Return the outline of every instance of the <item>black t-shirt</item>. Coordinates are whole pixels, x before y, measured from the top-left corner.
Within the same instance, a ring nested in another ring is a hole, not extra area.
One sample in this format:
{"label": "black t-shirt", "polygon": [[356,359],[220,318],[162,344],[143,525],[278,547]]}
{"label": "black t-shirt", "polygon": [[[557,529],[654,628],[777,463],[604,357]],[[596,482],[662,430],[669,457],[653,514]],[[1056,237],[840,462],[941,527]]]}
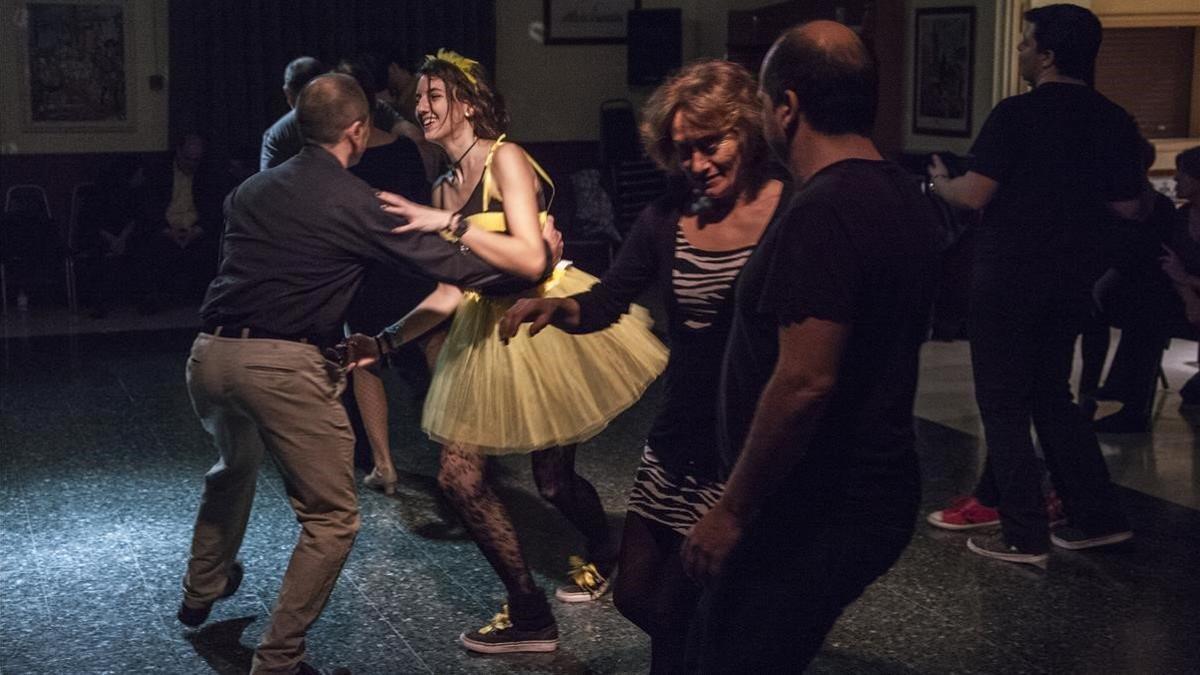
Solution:
{"label": "black t-shirt", "polygon": [[718,421],[726,470],[732,467],[744,443],[759,398],[777,363],[779,328],[810,317],[845,324],[850,330],[833,396],[811,442],[778,497],[790,503],[827,504],[831,495],[856,497],[917,491],[912,413],[920,347],[926,333],[936,267],[936,214],[911,177],[900,166],[884,161],[846,160],[824,168],[798,191],[786,214],[772,222],[744,269],[737,290],[734,320],[725,356]]}
{"label": "black t-shirt", "polygon": [[1105,203],[1137,198],[1146,181],[1140,158],[1138,130],[1128,113],[1088,86],[1063,83],[1046,83],[1025,94],[1004,99],[989,115],[971,150],[973,158],[969,169],[999,182],[998,190],[985,209],[977,238],[976,269],[981,274],[993,272],[1012,280],[1020,270],[1045,270],[1061,276],[1076,271],[1080,280],[1089,281],[1101,270],[1102,239],[1110,216]]}

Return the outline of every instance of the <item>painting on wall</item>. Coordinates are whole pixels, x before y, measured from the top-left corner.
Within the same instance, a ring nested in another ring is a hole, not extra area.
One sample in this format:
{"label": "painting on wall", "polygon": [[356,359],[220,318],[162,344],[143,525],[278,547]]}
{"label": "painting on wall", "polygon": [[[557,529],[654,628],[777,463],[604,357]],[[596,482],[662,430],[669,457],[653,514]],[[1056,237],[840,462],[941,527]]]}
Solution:
{"label": "painting on wall", "polygon": [[640,8],[640,0],[544,0],[543,10],[544,18],[544,44],[550,45],[563,44],[619,44],[626,42],[627,30],[626,21],[628,11]]}
{"label": "painting on wall", "polygon": [[915,28],[913,110],[913,133],[947,136],[971,136],[972,116],[975,38],[975,8],[967,6],[918,9],[915,15]]}
{"label": "painting on wall", "polygon": [[25,0],[25,42],[23,53],[24,86],[22,90],[25,130],[32,132],[99,131],[130,131],[134,128],[133,104],[131,100],[132,44],[130,15],[125,0]]}

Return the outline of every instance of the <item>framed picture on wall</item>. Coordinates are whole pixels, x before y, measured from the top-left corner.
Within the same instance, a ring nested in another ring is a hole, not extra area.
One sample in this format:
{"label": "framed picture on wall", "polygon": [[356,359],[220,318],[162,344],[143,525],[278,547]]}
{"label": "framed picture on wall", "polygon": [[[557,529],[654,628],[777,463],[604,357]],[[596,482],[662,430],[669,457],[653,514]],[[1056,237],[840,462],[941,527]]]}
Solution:
{"label": "framed picture on wall", "polygon": [[22,85],[20,95],[24,130],[30,132],[63,132],[130,131],[135,127],[132,81],[134,46],[130,6],[127,0],[22,0],[25,44],[21,48]]}
{"label": "framed picture on wall", "polygon": [[544,32],[544,45],[584,44],[620,44],[626,42],[627,30],[626,21],[628,12],[641,6],[640,0],[543,0]]}
{"label": "framed picture on wall", "polygon": [[920,134],[969,137],[972,131],[972,116],[975,42],[975,7],[965,6],[918,9],[915,14],[915,23],[913,111],[913,132]]}

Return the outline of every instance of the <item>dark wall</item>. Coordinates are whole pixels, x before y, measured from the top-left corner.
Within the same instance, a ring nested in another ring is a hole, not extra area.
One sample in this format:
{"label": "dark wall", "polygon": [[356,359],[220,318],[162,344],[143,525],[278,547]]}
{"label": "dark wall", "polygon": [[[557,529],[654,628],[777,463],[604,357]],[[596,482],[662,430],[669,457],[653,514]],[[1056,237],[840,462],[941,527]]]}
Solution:
{"label": "dark wall", "polygon": [[218,155],[256,157],[262,131],[288,109],[281,91],[284,66],[291,60],[302,55],[314,56],[332,67],[339,58],[368,50],[385,50],[410,65],[418,64],[423,55],[445,46],[476,58],[491,70],[495,62],[495,2],[491,0],[440,0],[433,2],[406,0],[171,0],[169,15],[170,37],[170,127],[172,141],[193,130],[205,135]]}
{"label": "dark wall", "polygon": [[[169,0],[170,55],[169,96],[170,145],[188,131],[197,131],[208,137],[210,156],[222,166],[229,157],[241,158],[256,166],[261,132],[288,108],[281,92],[283,68],[294,57],[312,54],[332,66],[338,58],[369,49],[384,49],[410,65],[442,46],[473,56],[491,70],[495,62],[495,0],[230,0]],[[55,219],[64,227],[69,215],[71,190],[77,183],[94,181],[112,160],[112,154],[5,155],[0,160],[0,198],[11,185],[31,183],[45,187]]]}

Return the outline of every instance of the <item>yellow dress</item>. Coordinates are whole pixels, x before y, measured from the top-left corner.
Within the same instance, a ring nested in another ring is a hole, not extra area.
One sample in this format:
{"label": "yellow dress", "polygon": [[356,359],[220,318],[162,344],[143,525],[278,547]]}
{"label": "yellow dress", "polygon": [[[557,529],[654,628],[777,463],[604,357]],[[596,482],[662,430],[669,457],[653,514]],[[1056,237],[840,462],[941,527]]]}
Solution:
{"label": "yellow dress", "polygon": [[[668,349],[650,332],[652,322],[647,309],[635,305],[621,320],[603,331],[582,335],[569,334],[550,326],[531,339],[525,326],[505,346],[498,337],[498,321],[519,297],[564,297],[585,291],[598,280],[563,260],[549,279],[538,287],[517,295],[497,296],[469,290],[458,308],[438,359],[423,411],[422,428],[437,442],[470,444],[486,454],[511,454],[582,442],[601,432],[613,418],[633,404],[665,367]],[[503,135],[490,150],[480,184],[464,209],[471,209],[478,195],[483,207],[466,218],[473,227],[505,232],[503,210],[489,210],[489,206],[497,206],[490,169],[493,154],[503,141]],[[530,158],[531,165],[545,183],[554,188],[545,172]]]}

